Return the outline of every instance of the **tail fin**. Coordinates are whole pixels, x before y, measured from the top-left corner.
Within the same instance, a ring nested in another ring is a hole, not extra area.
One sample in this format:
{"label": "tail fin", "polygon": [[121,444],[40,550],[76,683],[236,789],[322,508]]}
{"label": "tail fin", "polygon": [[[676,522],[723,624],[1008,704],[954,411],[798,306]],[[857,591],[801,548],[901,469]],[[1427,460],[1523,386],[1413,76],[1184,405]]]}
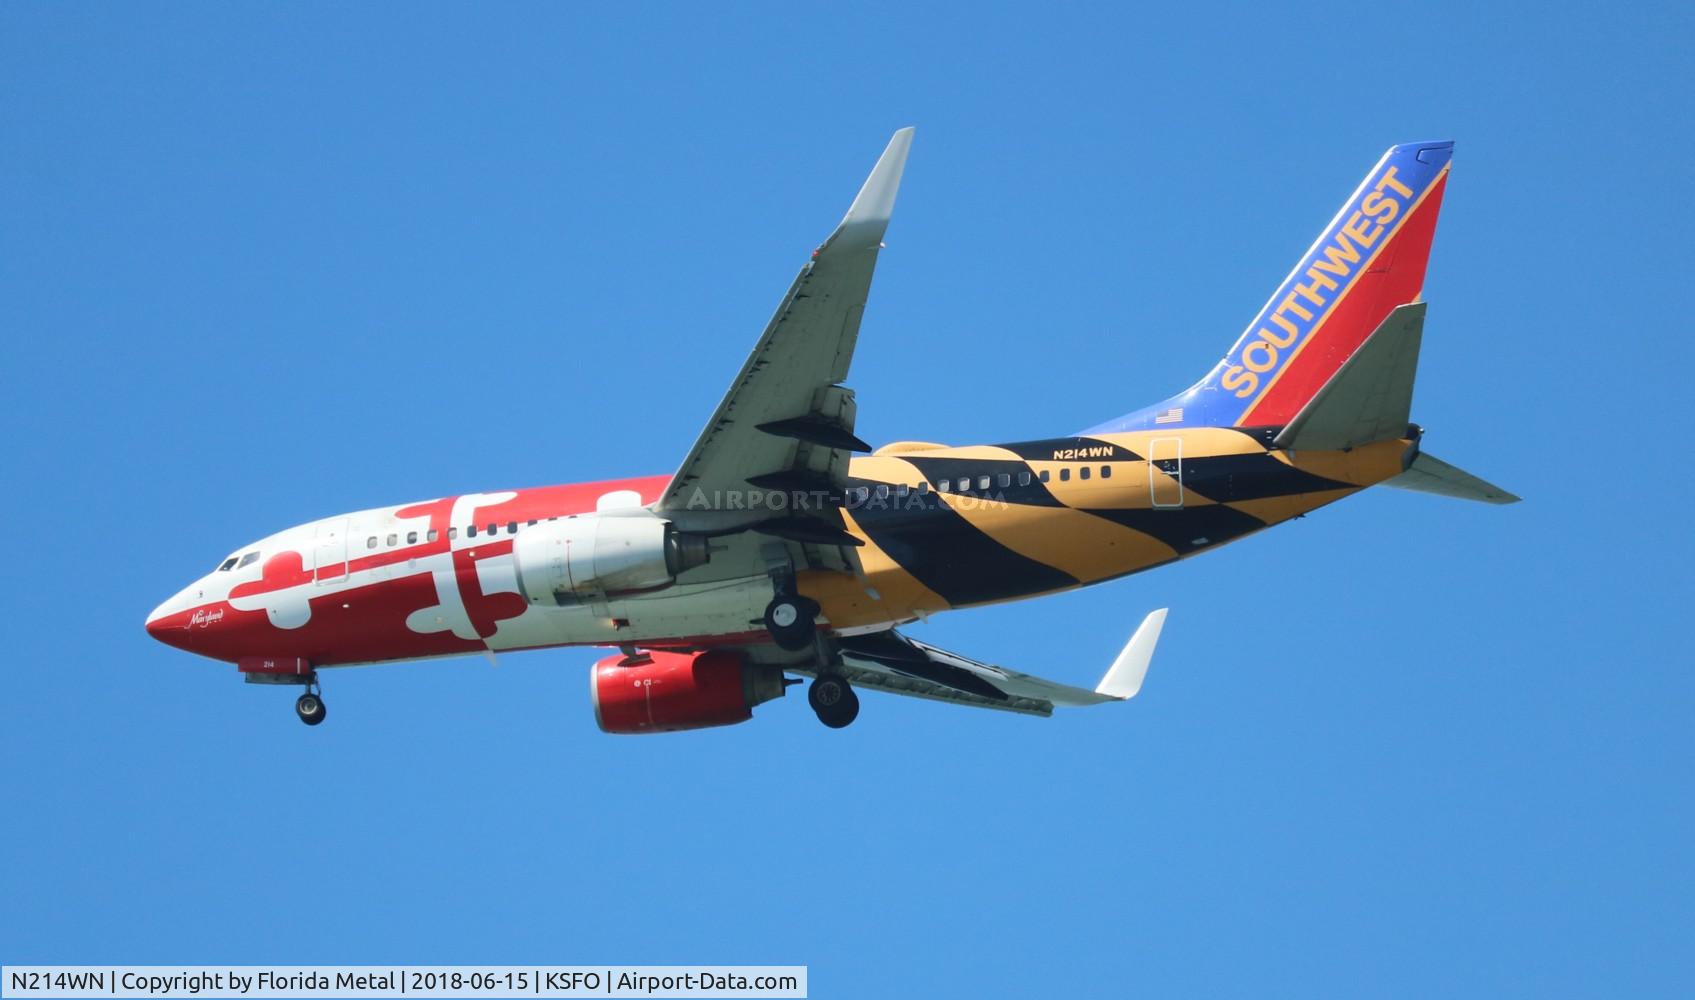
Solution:
{"label": "tail fin", "polygon": [[1218,365],[1190,389],[1165,401],[1089,429],[1086,433],[1184,426],[1280,426],[1288,424],[1397,307],[1419,300],[1453,149],[1452,142],[1424,142],[1392,146],[1368,174]]}

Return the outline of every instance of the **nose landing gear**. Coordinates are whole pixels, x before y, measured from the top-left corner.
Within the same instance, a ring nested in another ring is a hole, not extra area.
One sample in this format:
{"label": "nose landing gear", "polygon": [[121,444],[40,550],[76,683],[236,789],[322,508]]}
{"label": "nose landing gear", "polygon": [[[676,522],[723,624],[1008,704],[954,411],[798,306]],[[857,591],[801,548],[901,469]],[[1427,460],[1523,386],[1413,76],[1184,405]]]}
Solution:
{"label": "nose landing gear", "polygon": [[297,715],[305,725],[314,726],[321,724],[326,716],[326,709],[316,677],[315,671],[305,679],[306,690],[297,699],[295,707]]}
{"label": "nose landing gear", "polygon": [[239,660],[237,665],[245,682],[252,684],[298,686],[305,690],[298,698],[295,707],[297,715],[304,724],[314,726],[321,724],[327,713],[318,683],[317,672],[305,658],[294,657],[250,657]]}

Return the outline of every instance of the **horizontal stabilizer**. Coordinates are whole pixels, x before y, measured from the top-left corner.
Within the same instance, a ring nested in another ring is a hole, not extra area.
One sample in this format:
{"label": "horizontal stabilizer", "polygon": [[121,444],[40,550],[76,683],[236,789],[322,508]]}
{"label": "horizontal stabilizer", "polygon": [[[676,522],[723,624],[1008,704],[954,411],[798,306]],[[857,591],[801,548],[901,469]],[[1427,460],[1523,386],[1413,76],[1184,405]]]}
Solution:
{"label": "horizontal stabilizer", "polygon": [[1406,471],[1381,484],[1396,488],[1494,504],[1509,504],[1519,502],[1521,498],[1511,493],[1421,451]]}
{"label": "horizontal stabilizer", "polygon": [[1289,450],[1339,451],[1406,436],[1408,427],[1426,303],[1417,302],[1395,308],[1383,322],[1339,368],[1274,440],[1277,447]]}

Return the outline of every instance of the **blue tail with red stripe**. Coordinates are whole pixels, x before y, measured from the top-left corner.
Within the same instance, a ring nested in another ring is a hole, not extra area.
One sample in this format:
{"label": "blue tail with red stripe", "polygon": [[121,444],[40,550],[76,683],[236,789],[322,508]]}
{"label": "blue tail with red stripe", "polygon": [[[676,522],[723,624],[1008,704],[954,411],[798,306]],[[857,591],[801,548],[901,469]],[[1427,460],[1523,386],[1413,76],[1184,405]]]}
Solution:
{"label": "blue tail with red stripe", "polygon": [[1453,149],[1452,142],[1422,142],[1392,146],[1368,174],[1222,360],[1201,381],[1177,396],[1086,430],[1085,434],[1184,426],[1285,426],[1395,308],[1419,300]]}

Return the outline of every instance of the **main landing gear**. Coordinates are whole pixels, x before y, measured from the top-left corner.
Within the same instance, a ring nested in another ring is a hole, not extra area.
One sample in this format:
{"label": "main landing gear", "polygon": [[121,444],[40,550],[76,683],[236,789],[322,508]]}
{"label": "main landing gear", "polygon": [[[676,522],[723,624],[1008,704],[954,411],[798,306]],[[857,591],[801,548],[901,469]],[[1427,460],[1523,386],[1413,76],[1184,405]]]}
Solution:
{"label": "main landing gear", "polygon": [[817,626],[817,619],[821,611],[819,603],[798,593],[793,573],[785,564],[772,571],[774,597],[765,609],[763,624],[777,646],[789,652],[814,651],[816,675],[808,690],[808,702],[821,722],[829,728],[844,728],[856,719],[859,711],[859,700],[847,679],[835,669],[840,662],[828,640],[820,637]]}
{"label": "main landing gear", "polygon": [[815,641],[816,619],[821,609],[818,603],[806,597],[791,593],[779,593],[767,606],[764,616],[764,625],[777,645],[784,650],[799,651],[811,647]]}
{"label": "main landing gear", "polygon": [[298,716],[303,723],[309,726],[316,726],[322,723],[326,715],[326,709],[317,685],[314,681],[308,687],[306,692],[298,697],[295,708]]}
{"label": "main landing gear", "polygon": [[829,728],[838,729],[846,727],[856,719],[859,712],[859,699],[846,678],[839,674],[826,672],[817,675],[808,690],[808,702],[821,722]]}

